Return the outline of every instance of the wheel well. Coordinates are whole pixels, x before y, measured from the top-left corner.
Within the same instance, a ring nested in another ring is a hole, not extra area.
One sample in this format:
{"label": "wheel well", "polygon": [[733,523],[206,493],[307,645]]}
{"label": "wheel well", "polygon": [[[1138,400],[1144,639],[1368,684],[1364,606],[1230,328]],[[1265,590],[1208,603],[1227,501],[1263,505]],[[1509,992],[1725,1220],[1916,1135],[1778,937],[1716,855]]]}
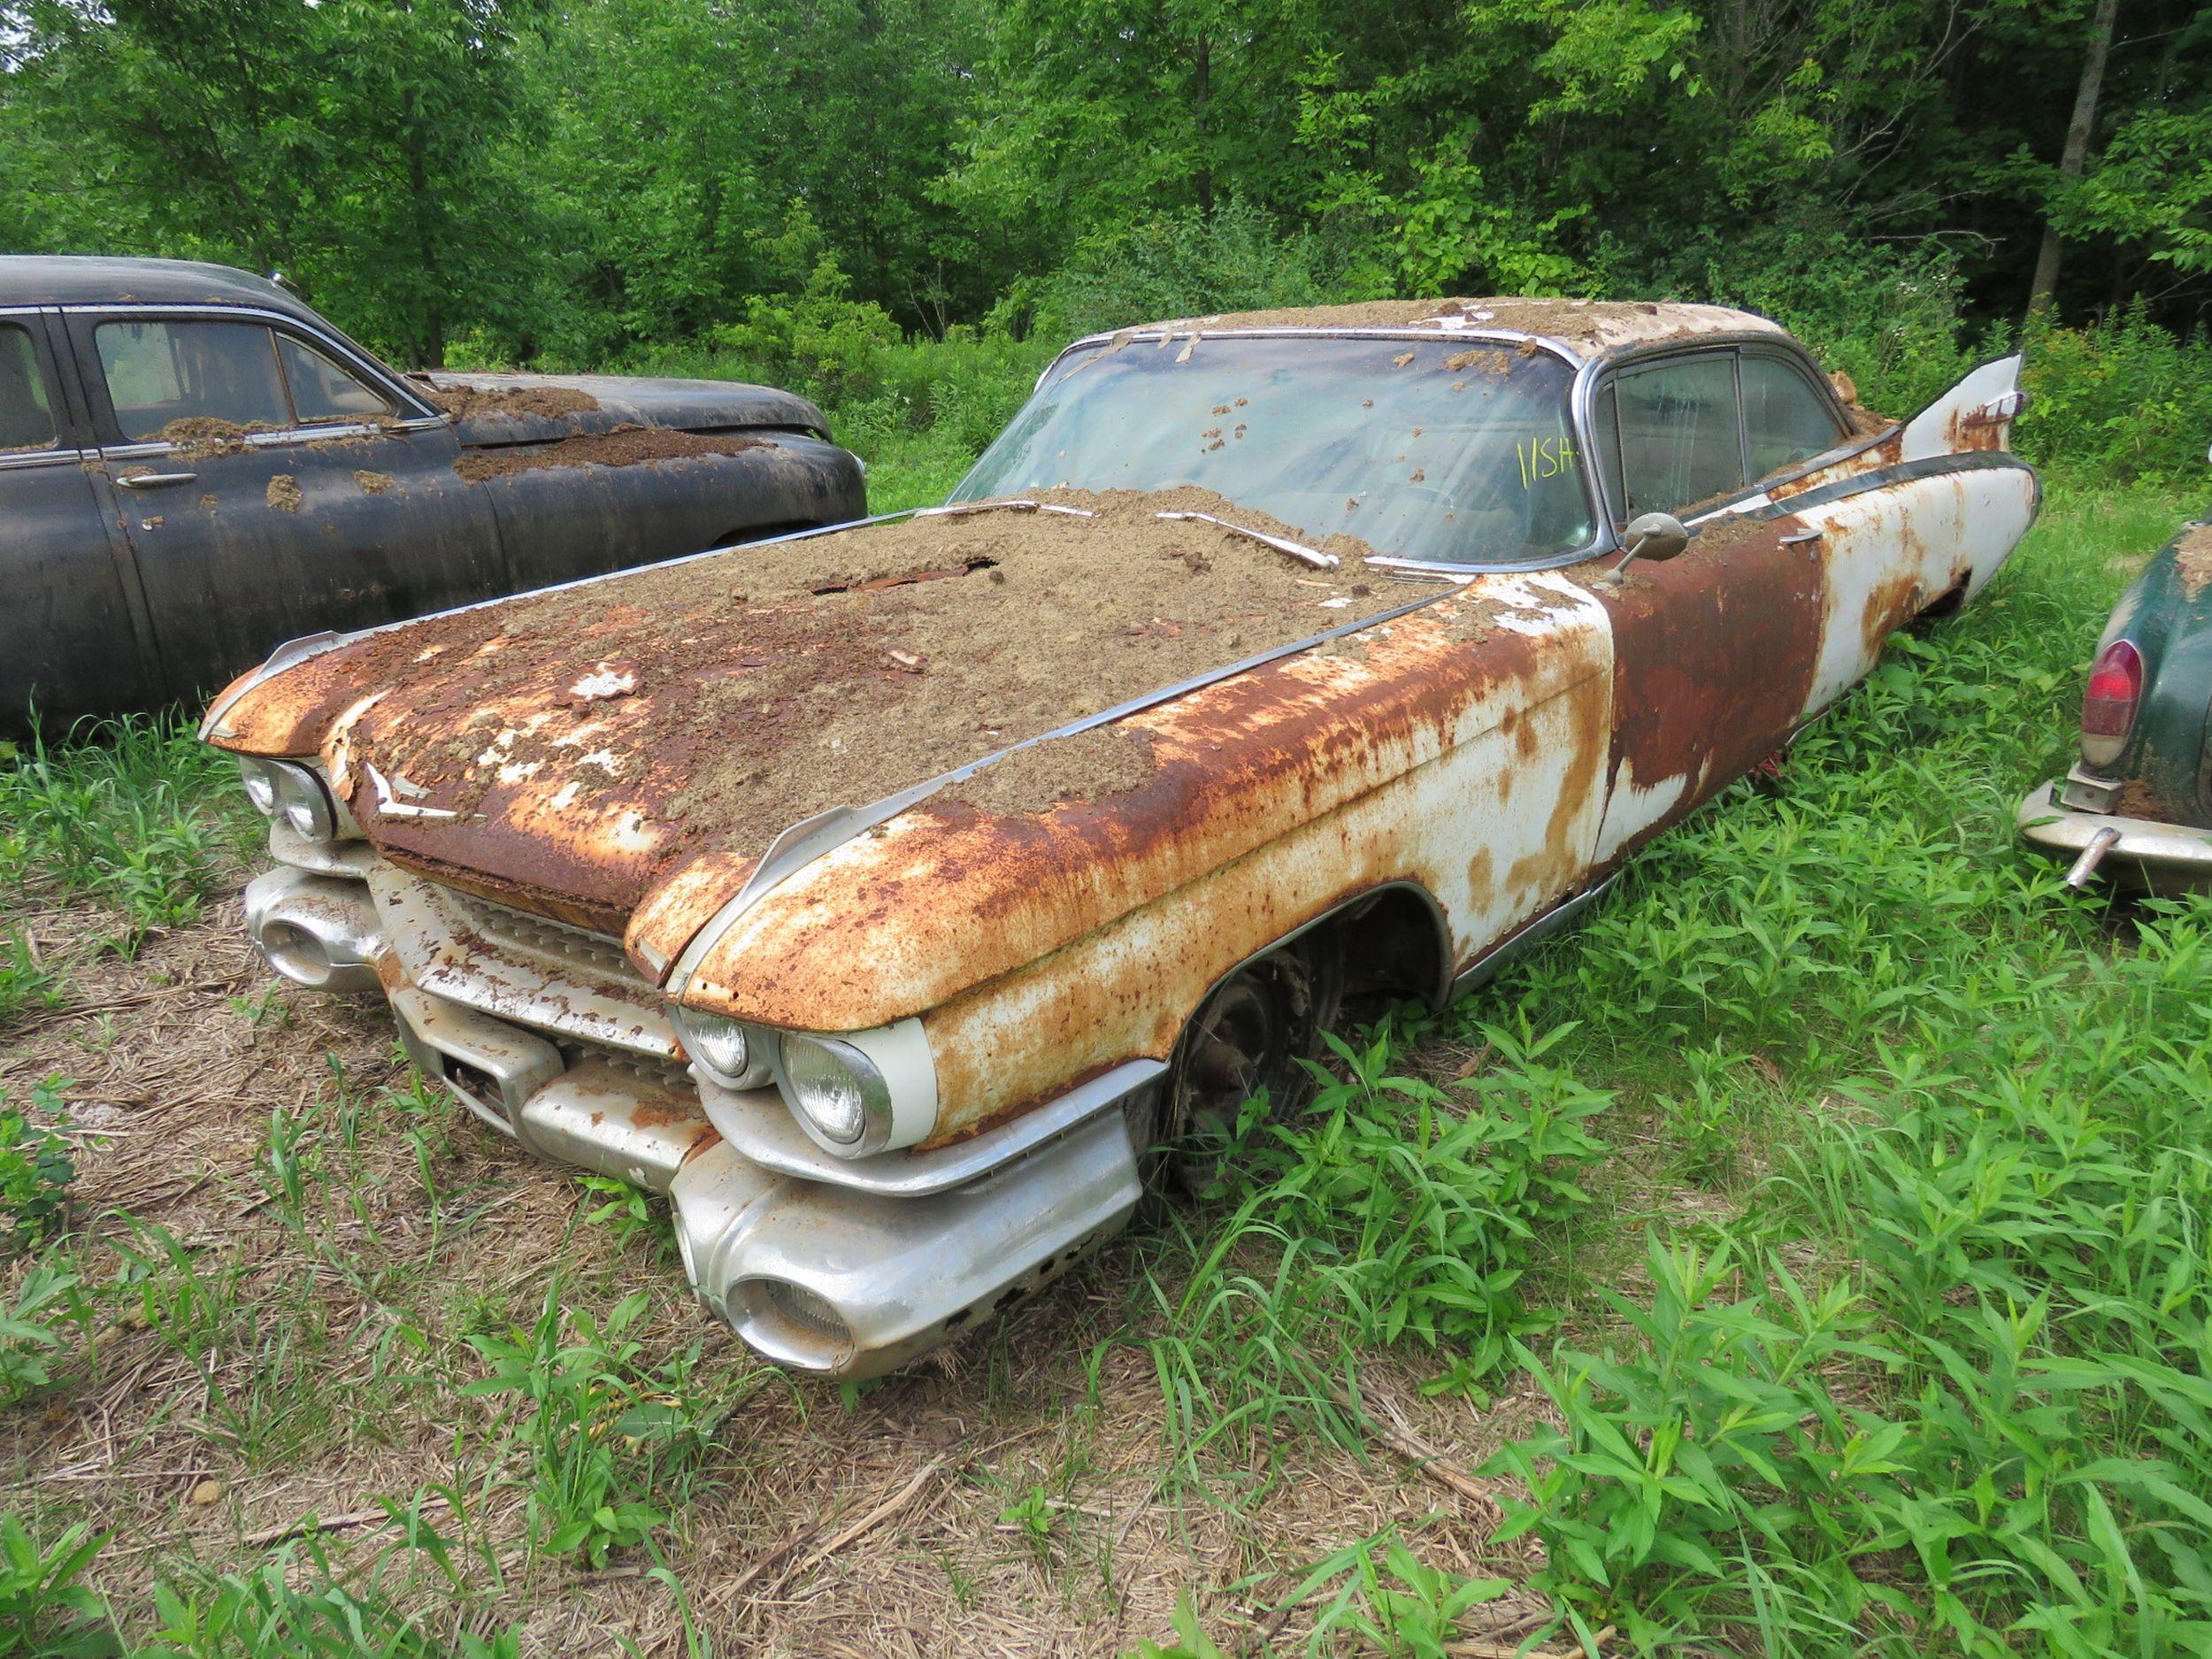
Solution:
{"label": "wheel well", "polygon": [[1394,885],[1351,902],[1324,925],[1332,931],[1345,957],[1347,997],[1403,996],[1417,998],[1435,1007],[1443,1000],[1452,969],[1443,918],[1436,902],[1425,889],[1409,883]]}
{"label": "wheel well", "polygon": [[1949,587],[1936,596],[1916,614],[1916,620],[1939,620],[1947,618],[1959,613],[1964,606],[1972,575],[1970,571],[1960,572]]}

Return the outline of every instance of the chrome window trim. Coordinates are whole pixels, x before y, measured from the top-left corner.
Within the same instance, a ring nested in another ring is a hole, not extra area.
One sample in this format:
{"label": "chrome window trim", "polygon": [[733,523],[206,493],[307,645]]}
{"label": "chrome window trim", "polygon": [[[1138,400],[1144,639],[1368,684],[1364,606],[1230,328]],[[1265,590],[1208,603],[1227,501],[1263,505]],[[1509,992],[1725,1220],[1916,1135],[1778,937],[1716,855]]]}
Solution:
{"label": "chrome window trim", "polygon": [[252,320],[290,332],[312,343],[342,365],[360,373],[403,410],[411,409],[417,412],[395,418],[389,424],[402,428],[450,424],[452,416],[432,409],[426,401],[405,387],[402,379],[373,356],[326,324],[315,326],[292,313],[260,307],[228,304],[166,304],[125,301],[77,303],[56,308],[64,317],[92,319],[96,329],[100,321],[127,321],[136,316],[150,320],[164,318],[188,318],[199,320]]}
{"label": "chrome window trim", "polygon": [[[0,455],[0,471],[20,470],[34,466],[52,465],[60,462],[81,463],[88,451],[81,448],[62,442],[58,421],[55,447]],[[35,305],[0,305],[0,319],[35,319],[50,313],[51,308]],[[40,336],[35,329],[29,329],[35,355],[40,343]],[[54,412],[49,410],[50,419]]]}
{"label": "chrome window trim", "polygon": [[[1608,360],[1604,355],[1586,357],[1556,338],[1497,327],[1392,326],[1388,327],[1291,327],[1164,329],[1149,326],[1092,334],[1069,344],[1041,372],[1033,386],[1033,398],[1058,365],[1073,353],[1125,337],[1130,344],[1147,340],[1158,347],[1173,337],[1286,339],[1317,338],[1472,342],[1517,349],[1527,343],[1553,354],[1575,372],[1569,390],[1569,422],[1579,445],[1588,434],[1582,385],[1594,365]],[[1554,570],[1602,556],[1616,546],[1611,525],[1590,468],[1580,469],[1595,531],[1592,540],[1577,549],[1536,560],[1454,562],[1386,556],[1368,562],[1376,568],[1412,576],[1440,576],[1463,581],[1480,575]],[[956,495],[970,474],[964,473],[947,499]]]}
{"label": "chrome window trim", "polygon": [[[1734,330],[1634,343],[1586,359],[1574,388],[1576,424],[1580,435],[1594,435],[1596,397],[1606,383],[1624,372],[1661,365],[1665,360],[1729,353],[1737,386],[1739,448],[1746,474],[1749,472],[1747,441],[1742,426],[1740,358],[1746,349],[1774,357],[1793,366],[1815,385],[1844,436],[1837,446],[1801,463],[1791,471],[1748,478],[1740,494],[1700,515],[1701,520],[1728,511],[1734,502],[1768,494],[1773,488],[1827,466],[1878,443],[1897,424],[1863,439],[1853,433],[1850,419],[1829,379],[1801,344],[1787,334],[1758,330]],[[1610,552],[1618,543],[1612,503],[1604,500],[1597,475],[1602,468],[1586,469],[1600,495],[1596,503],[1603,534],[1594,553]]]}

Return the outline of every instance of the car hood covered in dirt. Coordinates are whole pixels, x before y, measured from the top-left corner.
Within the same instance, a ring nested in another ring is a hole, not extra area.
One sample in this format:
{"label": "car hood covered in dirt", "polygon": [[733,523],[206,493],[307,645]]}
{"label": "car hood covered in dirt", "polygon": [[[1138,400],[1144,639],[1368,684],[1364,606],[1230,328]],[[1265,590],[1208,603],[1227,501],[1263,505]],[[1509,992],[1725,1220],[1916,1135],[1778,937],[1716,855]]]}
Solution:
{"label": "car hood covered in dirt", "polygon": [[799,431],[826,438],[827,426],[818,406],[804,398],[773,388],[717,380],[597,375],[565,376],[440,373],[410,376],[415,387],[457,417],[457,434],[465,445],[495,445],[543,442],[577,435],[596,435],[635,426],[672,428],[694,432]]}
{"label": "car hood covered in dirt", "polygon": [[[1325,810],[1328,780],[1408,764],[1392,747],[1419,724],[1448,718],[1433,700],[1439,680],[1546,679],[1530,650],[1466,651],[1506,607],[1571,604],[1558,579],[1487,578],[1471,588],[1389,582],[1348,537],[1332,542],[1325,569],[1193,513],[1287,537],[1283,526],[1201,491],[1053,495],[1042,505],[967,508],[717,554],[398,626],[320,652],[221,703],[211,736],[226,749],[269,756],[321,754],[333,785],[388,857],[488,895],[627,938],[634,961],[657,972],[740,887],[780,831],[828,808],[863,807],[989,757],[1005,757],[934,792],[898,824],[927,823],[941,842],[933,854],[910,841],[906,876],[933,890],[932,914],[989,908],[988,888],[1043,879],[1018,853],[1050,846],[1061,879],[1089,889],[1065,920],[1078,927],[1147,841],[1221,807],[1251,836]],[[1205,687],[1073,733],[1065,728],[1196,680]],[[887,1006],[859,973],[848,1018],[865,1023]],[[898,883],[879,883],[848,922],[896,909]],[[1326,634],[1323,642],[1231,677],[1220,670]],[[763,1021],[804,1017],[770,998],[748,1009]],[[1413,605],[1401,623],[1347,634]],[[1416,695],[1403,667],[1434,671]]]}

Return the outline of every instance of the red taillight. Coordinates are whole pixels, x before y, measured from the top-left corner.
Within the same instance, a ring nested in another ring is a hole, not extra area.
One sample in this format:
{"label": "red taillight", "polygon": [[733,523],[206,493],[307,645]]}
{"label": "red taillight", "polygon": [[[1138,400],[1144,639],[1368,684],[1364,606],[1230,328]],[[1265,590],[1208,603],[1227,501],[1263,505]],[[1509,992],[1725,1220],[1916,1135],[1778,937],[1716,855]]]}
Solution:
{"label": "red taillight", "polygon": [[2085,695],[2081,725],[2083,757],[2093,764],[2107,764],[2119,757],[2134,721],[2143,684],[2143,663],[2138,649],[2126,640],[2115,641],[2101,653],[2091,672]]}

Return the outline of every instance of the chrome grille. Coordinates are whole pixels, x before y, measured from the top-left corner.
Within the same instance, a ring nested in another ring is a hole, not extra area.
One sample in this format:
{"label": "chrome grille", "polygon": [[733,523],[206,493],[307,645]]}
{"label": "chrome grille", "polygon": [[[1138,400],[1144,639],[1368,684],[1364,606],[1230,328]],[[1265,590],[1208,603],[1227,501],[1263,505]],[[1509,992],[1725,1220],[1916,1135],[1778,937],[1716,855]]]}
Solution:
{"label": "chrome grille", "polygon": [[577,926],[500,904],[449,888],[452,897],[476,929],[493,940],[525,952],[590,968],[611,978],[640,981],[618,940]]}
{"label": "chrome grille", "polygon": [[650,1086],[691,1098],[696,1091],[686,1063],[590,1042],[561,1038],[555,1044],[571,1068],[588,1059],[636,1079]]}

